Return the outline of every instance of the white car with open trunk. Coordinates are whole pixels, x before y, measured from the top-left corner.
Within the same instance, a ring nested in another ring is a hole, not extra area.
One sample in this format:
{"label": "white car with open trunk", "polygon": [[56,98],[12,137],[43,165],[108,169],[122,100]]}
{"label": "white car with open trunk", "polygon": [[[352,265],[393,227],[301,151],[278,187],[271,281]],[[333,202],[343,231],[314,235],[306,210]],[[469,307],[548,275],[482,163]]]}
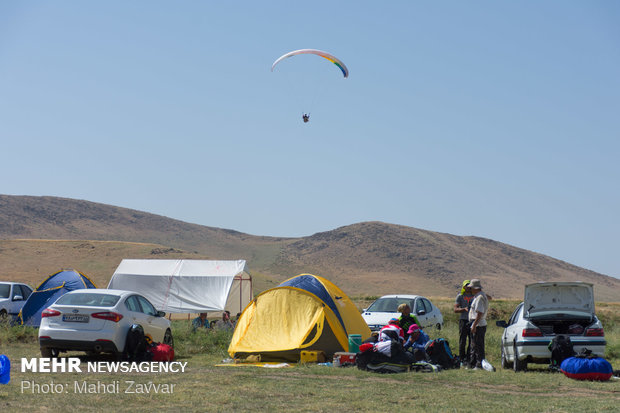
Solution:
{"label": "white car with open trunk", "polygon": [[526,370],[528,363],[550,363],[551,353],[548,345],[556,335],[566,335],[571,339],[575,353],[585,348],[591,350],[594,355],[604,357],[606,343],[603,326],[595,314],[593,287],[591,283],[577,282],[542,282],[526,285],[524,299],[517,307],[508,321],[496,321],[497,326],[505,328],[501,340],[501,362],[503,368],[512,368],[516,371]]}

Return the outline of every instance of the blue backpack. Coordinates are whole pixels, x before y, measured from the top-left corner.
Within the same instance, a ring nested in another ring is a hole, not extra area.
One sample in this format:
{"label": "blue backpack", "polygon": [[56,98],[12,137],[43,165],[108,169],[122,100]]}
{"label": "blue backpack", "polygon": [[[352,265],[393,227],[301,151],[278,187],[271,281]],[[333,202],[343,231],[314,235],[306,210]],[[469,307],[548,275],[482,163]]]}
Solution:
{"label": "blue backpack", "polygon": [[443,369],[447,369],[456,368],[458,365],[458,360],[451,351],[448,340],[442,338],[438,338],[428,342],[425,347],[426,353],[431,364],[439,365]]}

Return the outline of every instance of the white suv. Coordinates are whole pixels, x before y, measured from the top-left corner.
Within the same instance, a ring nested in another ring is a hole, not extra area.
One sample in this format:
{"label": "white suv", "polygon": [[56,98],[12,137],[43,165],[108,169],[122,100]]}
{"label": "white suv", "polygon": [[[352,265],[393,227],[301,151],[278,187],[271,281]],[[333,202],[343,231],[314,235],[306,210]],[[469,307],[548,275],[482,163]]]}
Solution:
{"label": "white suv", "polygon": [[32,292],[34,290],[29,286],[23,283],[9,282],[0,282],[0,318],[6,317],[9,315],[17,315]]}
{"label": "white suv", "polygon": [[525,370],[528,363],[549,363],[551,355],[548,346],[554,337],[561,334],[569,336],[576,353],[587,347],[595,355],[603,357],[606,345],[603,326],[595,315],[593,288],[592,284],[580,282],[541,282],[525,286],[524,302],[518,305],[508,322],[497,320],[496,325],[505,328],[501,340],[501,361],[503,369],[512,367],[515,371]]}

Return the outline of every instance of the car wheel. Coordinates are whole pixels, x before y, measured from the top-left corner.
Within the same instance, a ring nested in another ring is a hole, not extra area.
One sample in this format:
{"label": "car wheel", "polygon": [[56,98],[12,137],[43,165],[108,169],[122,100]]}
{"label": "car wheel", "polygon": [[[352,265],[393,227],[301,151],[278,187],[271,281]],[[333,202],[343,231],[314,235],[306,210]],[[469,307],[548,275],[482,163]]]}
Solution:
{"label": "car wheel", "polygon": [[3,310],[0,310],[0,320],[4,320],[8,317],[8,313],[7,312],[5,309],[1,309]]}
{"label": "car wheel", "polygon": [[501,347],[501,365],[503,369],[508,369],[512,368],[512,363],[510,363],[507,359],[507,358],[504,346],[502,344]]}
{"label": "car wheel", "polygon": [[524,359],[523,361],[519,360],[519,356],[516,344],[514,346],[514,355],[513,368],[515,372],[524,371],[527,367],[527,363]]}
{"label": "car wheel", "polygon": [[172,334],[170,329],[167,329],[164,336],[163,343],[172,346],[170,347],[174,347],[174,342]]}
{"label": "car wheel", "polygon": [[42,357],[47,358],[56,358],[58,357],[60,352],[58,349],[54,348],[45,348],[41,347],[40,350]]}

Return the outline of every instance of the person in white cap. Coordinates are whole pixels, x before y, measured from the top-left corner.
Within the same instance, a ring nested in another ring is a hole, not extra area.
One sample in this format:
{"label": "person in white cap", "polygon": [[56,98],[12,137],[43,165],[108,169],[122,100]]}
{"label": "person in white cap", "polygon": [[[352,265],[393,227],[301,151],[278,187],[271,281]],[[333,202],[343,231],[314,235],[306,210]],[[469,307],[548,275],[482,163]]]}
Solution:
{"label": "person in white cap", "polygon": [[474,295],[469,312],[469,321],[471,324],[471,350],[469,362],[470,366],[475,369],[482,369],[482,362],[485,358],[485,342],[486,328],[487,324],[486,319],[489,307],[488,299],[486,295],[482,290],[480,279],[472,279],[468,285]]}

